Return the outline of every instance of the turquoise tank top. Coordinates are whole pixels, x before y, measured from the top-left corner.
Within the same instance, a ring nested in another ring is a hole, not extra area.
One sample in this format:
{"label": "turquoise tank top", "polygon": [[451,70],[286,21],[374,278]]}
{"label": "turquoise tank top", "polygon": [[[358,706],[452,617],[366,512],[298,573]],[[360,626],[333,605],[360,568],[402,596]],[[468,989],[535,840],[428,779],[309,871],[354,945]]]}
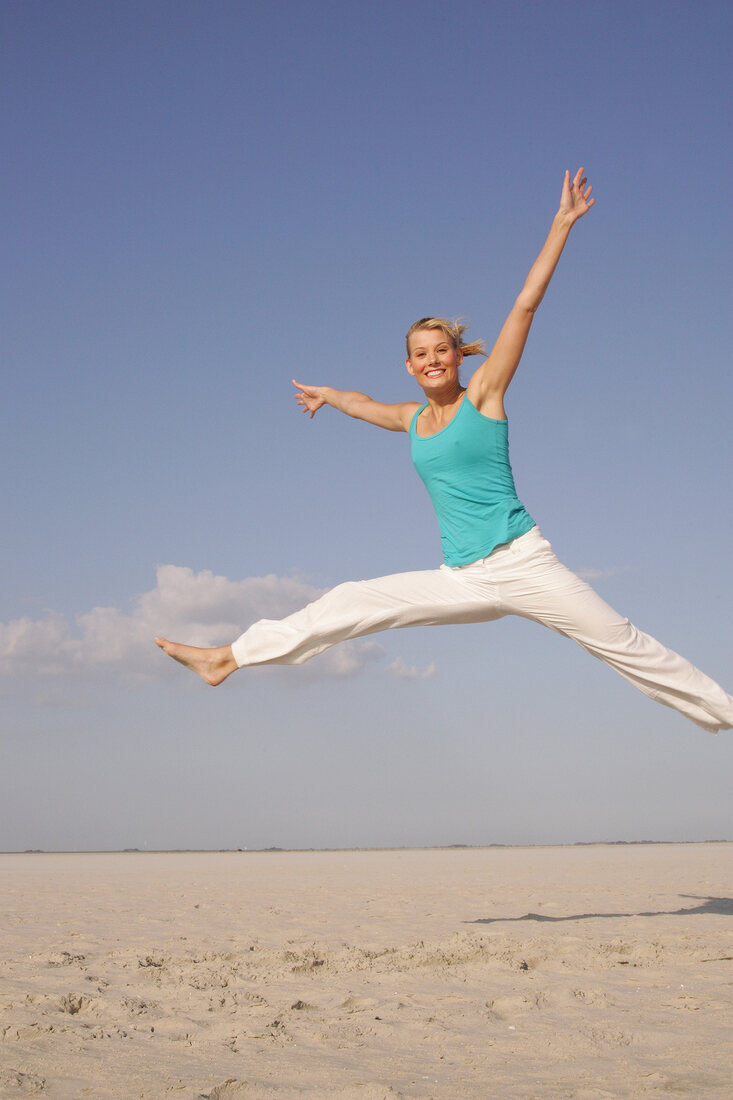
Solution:
{"label": "turquoise tank top", "polygon": [[430,496],[438,518],[445,563],[450,566],[464,565],[488,556],[496,547],[511,541],[530,530],[536,524],[517,497],[508,453],[508,421],[488,418],[481,414],[465,395],[452,420],[434,435],[424,438],[417,435],[417,418],[427,405],[417,410],[410,424],[411,454],[413,463]]}

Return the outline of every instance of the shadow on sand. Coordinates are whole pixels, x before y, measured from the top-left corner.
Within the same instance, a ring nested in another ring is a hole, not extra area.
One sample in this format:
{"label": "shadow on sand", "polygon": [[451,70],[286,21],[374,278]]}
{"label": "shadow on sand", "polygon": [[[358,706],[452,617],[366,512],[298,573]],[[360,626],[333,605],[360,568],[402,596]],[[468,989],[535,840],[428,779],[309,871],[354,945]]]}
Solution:
{"label": "shadow on sand", "polygon": [[643,917],[656,917],[664,915],[685,916],[707,914],[733,916],[733,898],[702,897],[695,895],[679,895],[683,898],[689,898],[700,901],[698,906],[680,908],[673,911],[653,911],[630,913],[615,912],[609,913],[590,913],[561,916],[533,913],[528,913],[519,917],[488,917],[465,922],[471,924],[484,924],[528,921],[543,922],[563,922],[602,918]]}

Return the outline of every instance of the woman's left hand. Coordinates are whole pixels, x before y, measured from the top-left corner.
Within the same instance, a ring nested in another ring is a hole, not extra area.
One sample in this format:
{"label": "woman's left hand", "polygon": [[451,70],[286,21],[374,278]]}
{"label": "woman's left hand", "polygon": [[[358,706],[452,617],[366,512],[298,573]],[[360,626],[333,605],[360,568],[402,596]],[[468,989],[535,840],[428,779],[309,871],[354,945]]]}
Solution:
{"label": "woman's left hand", "polygon": [[587,185],[587,178],[582,175],[584,170],[581,166],[572,180],[568,169],[565,174],[559,210],[559,215],[572,224],[586,213],[594,203],[594,199],[590,197],[592,186]]}

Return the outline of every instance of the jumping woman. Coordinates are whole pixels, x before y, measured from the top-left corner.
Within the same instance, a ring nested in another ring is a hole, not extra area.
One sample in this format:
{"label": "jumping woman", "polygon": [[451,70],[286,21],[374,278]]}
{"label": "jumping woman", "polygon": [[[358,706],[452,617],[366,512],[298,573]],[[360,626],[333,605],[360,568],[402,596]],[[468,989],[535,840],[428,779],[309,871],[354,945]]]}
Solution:
{"label": "jumping woman", "polygon": [[240,667],[273,664],[300,664],[338,642],[393,628],[490,621],[512,614],[537,622],[573,640],[614,669],[646,695],[681,712],[699,726],[711,732],[733,727],[733,698],[704,673],[617,614],[588,585],[562,565],[517,496],[508,456],[508,427],[503,398],[519,364],[532,323],[574,224],[592,208],[591,188],[580,167],[573,180],[566,171],[559,208],[546,241],[489,354],[463,387],[458,374],[465,355],[483,354],[483,342],[463,343],[464,326],[441,318],[422,318],[407,333],[407,370],[423,392],[424,401],[386,405],[363,394],[295,382],[297,403],[312,417],[324,405],[387,430],[409,433],[413,463],[426,487],[438,516],[444,560],[441,568],[341,584],[311,604],[280,621],[260,620],[230,645],[204,649],[156,639],[157,646],[215,686]]}

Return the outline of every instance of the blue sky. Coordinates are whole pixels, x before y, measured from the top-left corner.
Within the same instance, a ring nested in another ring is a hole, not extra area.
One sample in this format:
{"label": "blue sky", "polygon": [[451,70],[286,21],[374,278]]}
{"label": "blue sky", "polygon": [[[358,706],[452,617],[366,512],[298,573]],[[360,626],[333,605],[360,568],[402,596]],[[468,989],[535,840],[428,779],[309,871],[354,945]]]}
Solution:
{"label": "blue sky", "polygon": [[712,737],[644,698],[568,642],[522,622],[392,633],[322,656],[301,669],[240,672],[214,693],[155,651],[154,633],[210,643],[229,641],[255,618],[281,616],[338,581],[438,565],[438,525],[409,459],[408,440],[324,411],[311,423],[297,411],[289,379],[363,390],[387,402],[416,396],[404,369],[403,332],[425,313],[470,317],[472,334],[492,342],[550,226],[565,169],[584,163],[598,202],[573,232],[507,400],[517,490],[564,562],[587,575],[610,603],[733,690],[730,311],[731,7],[725,3],[421,3],[27,2],[1,4],[6,226],[3,254],[3,525],[0,612],[0,848],[340,846],[731,837],[731,734]]}

